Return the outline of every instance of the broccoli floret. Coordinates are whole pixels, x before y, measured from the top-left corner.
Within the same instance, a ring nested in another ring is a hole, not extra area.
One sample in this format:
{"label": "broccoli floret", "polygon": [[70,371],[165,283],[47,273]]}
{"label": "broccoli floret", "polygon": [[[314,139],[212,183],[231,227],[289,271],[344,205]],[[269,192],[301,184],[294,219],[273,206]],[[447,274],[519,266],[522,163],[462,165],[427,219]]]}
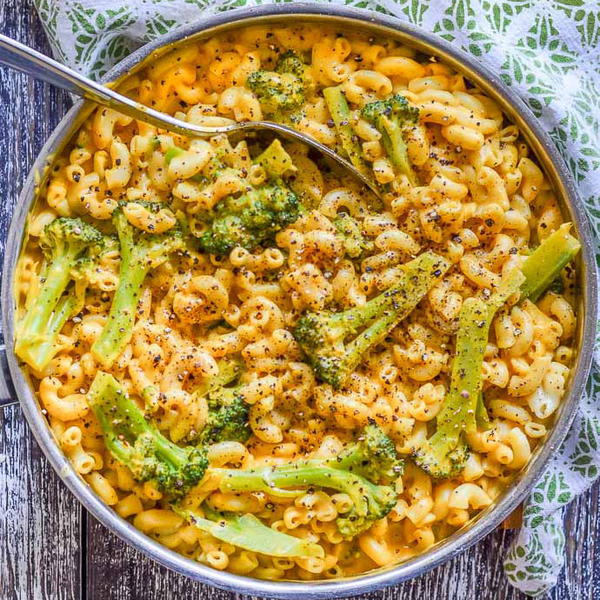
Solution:
{"label": "broccoli floret", "polygon": [[253,72],[249,75],[246,81],[246,85],[257,97],[264,112],[270,115],[277,113],[285,113],[296,109],[303,105],[305,97],[304,94],[304,83],[297,77],[290,73],[280,73],[263,70]]}
{"label": "broccoli floret", "polygon": [[307,67],[295,53],[290,51],[281,55],[277,63],[274,71],[260,70],[251,73],[246,80],[246,85],[258,98],[264,112],[271,115],[277,113],[281,115],[297,109],[304,105],[307,89],[311,86],[311,81]]}
{"label": "broccoli floret", "polygon": [[218,368],[218,373],[205,381],[195,391],[196,395],[204,396],[216,391],[238,380],[242,372],[243,368],[242,362],[238,358],[228,357],[229,358],[220,359],[217,364]]}
{"label": "broccoli floret", "polygon": [[565,283],[562,275],[557,275],[547,289],[552,292],[559,294],[564,294],[565,290]]}
{"label": "broccoli floret", "polygon": [[385,100],[375,101],[364,106],[362,110],[362,116],[374,125],[380,133],[383,146],[390,161],[397,172],[406,176],[412,185],[417,185],[417,179],[409,159],[404,134],[408,128],[412,127],[418,122],[419,110],[409,105],[407,100],[402,95],[396,94]]}
{"label": "broccoli floret", "polygon": [[217,391],[211,392],[208,396],[208,404],[209,412],[207,421],[198,439],[201,444],[212,444],[224,441],[235,441],[243,443],[247,441],[251,434],[248,421],[249,415],[249,406],[236,388],[223,388]]}
{"label": "broccoli floret", "polygon": [[199,237],[199,247],[209,254],[224,255],[237,246],[250,250],[273,238],[276,233],[297,219],[300,214],[300,204],[296,195],[278,179],[266,185],[250,190],[238,197],[229,196],[218,202],[211,213],[212,219],[207,230]]}
{"label": "broccoli floret", "polygon": [[[208,445],[224,441],[238,441],[242,443],[246,442],[251,434],[249,423],[249,406],[244,400],[240,392],[239,386],[227,387],[228,385],[236,382],[242,372],[242,366],[240,361],[232,359],[222,360],[218,362],[219,370],[218,374],[208,379],[193,391],[194,398],[198,399],[205,398],[208,405],[208,414],[206,422],[201,432],[190,431],[186,438],[202,445]],[[160,391],[156,386],[150,385],[143,390],[142,395],[147,413],[154,414],[160,407]]]}
{"label": "broccoli floret", "polygon": [[348,213],[340,213],[333,223],[336,228],[343,239],[343,243],[345,254],[351,258],[358,258],[364,253],[370,251],[374,245],[369,240],[365,239],[357,222]]}
{"label": "broccoli floret", "polygon": [[337,456],[328,461],[331,466],[358,474],[371,481],[377,482],[381,480],[394,481],[403,471],[403,461],[398,457],[394,443],[377,424],[371,423],[365,427],[362,433],[355,442],[345,449]]}
{"label": "broccoli floret", "polygon": [[100,335],[91,348],[92,354],[104,368],[110,368],[132,337],[137,305],[144,281],[149,271],[161,265],[175,252],[185,250],[185,242],[180,228],[176,226],[163,234],[150,234],[140,231],[135,236],[135,229],[128,221],[120,207],[113,214],[113,223],[118,233],[121,259],[119,273],[119,282],[113,298],[108,318]]}
{"label": "broccoli floret", "polygon": [[212,444],[224,441],[237,441],[243,443],[247,441],[251,434],[251,430],[249,426],[249,406],[240,393],[240,386],[226,387],[237,380],[241,372],[241,363],[236,360],[221,360],[219,364],[219,373],[208,381],[206,385],[196,391],[196,395],[206,396],[209,411],[207,421],[198,438],[198,442],[202,444]]}
{"label": "broccoli floret", "polygon": [[290,49],[279,56],[275,69],[276,72],[281,74],[285,73],[292,74],[305,83],[309,76],[309,68],[295,52]]}
{"label": "broccoli floret", "polygon": [[414,451],[413,456],[416,464],[433,477],[442,479],[456,476],[463,468],[469,456],[469,450],[462,437],[462,429],[455,435],[448,426],[443,432],[439,427],[437,432],[429,439],[420,443]]}
{"label": "broccoli floret", "polygon": [[[428,291],[450,266],[448,261],[432,252],[426,252],[403,266],[397,281],[387,290],[364,305],[341,312],[305,313],[298,321],[293,332],[317,378],[330,384],[335,388],[340,388],[355,369],[368,349],[381,342],[396,325],[411,312]],[[361,327],[367,327],[349,343],[347,338],[356,334]]]}
{"label": "broccoli floret", "polygon": [[301,460],[285,465],[244,470],[234,469],[211,469],[211,473],[219,477],[221,492],[261,491],[276,496],[292,498],[302,493],[297,487],[319,487],[347,493],[353,502],[349,512],[338,517],[336,524],[341,534],[346,538],[352,538],[366,530],[376,521],[387,515],[398,500],[395,488],[391,485],[377,485],[381,478],[392,481],[400,474],[400,462],[395,453],[392,442],[379,430],[373,426],[364,435],[365,439],[346,449],[342,457]]}
{"label": "broccoli floret", "polygon": [[68,318],[73,314],[79,303],[75,295],[73,287],[64,294],[73,278],[73,273],[78,264],[91,248],[102,244],[103,236],[97,229],[78,218],[59,217],[44,228],[40,238],[40,244],[46,259],[46,264],[40,276],[41,286],[17,328],[15,351],[18,356],[36,371],[43,370],[59,350],[56,344],[58,335]]}
{"label": "broccoli floret", "polygon": [[73,278],[80,291],[84,291],[89,286],[98,287],[103,274],[98,269],[99,264],[110,254],[118,257],[119,249],[118,237],[111,235],[104,235],[102,241],[98,244],[94,244],[78,259],[72,272]]}
{"label": "broccoli floret", "polygon": [[213,444],[228,441],[245,443],[252,433],[248,421],[250,406],[245,402],[243,397],[240,393],[240,386],[228,387],[228,385],[236,382],[242,371],[242,366],[239,360],[219,360],[219,373],[213,377],[204,385],[196,390],[195,395],[206,397],[208,404],[208,418],[197,440],[203,444]]}
{"label": "broccoli floret", "polygon": [[141,482],[153,481],[158,489],[171,499],[181,498],[204,477],[208,464],[206,450],[201,447],[181,447],[175,444],[162,435],[153,424],[146,419],[144,413],[130,397],[113,376],[99,370],[88,392],[88,401],[101,426],[107,448],[116,459],[131,470],[134,478]]}

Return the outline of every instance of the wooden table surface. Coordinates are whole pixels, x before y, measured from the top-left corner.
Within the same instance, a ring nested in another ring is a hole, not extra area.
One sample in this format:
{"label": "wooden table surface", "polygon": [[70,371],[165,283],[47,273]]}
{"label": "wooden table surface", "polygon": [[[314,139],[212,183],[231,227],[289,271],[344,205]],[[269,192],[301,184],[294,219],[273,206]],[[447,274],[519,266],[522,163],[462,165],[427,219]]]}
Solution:
{"label": "wooden table surface", "polygon": [[[0,600],[180,600],[197,599],[234,600],[238,595],[214,590],[162,568],[125,544],[87,514],[57,477],[33,439],[18,408],[13,406],[0,414]],[[0,67],[0,231],[5,230],[21,186],[37,153],[70,104],[67,94]],[[417,579],[365,597],[371,600],[513,600],[527,597],[513,590],[502,573],[502,559],[514,533],[499,530],[452,561]],[[600,521],[598,507],[599,489],[598,485],[569,507],[566,515],[567,549],[566,566],[557,586],[549,596],[555,600],[578,599],[600,599]],[[0,32],[49,54],[48,43],[30,0],[0,0]]]}

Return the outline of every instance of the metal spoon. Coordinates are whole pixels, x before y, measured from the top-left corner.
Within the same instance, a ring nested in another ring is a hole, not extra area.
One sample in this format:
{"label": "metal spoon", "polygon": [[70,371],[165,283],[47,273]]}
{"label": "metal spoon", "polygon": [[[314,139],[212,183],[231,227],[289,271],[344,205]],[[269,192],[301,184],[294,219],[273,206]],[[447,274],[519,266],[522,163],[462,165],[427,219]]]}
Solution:
{"label": "metal spoon", "polygon": [[176,133],[191,137],[207,138],[219,134],[229,134],[247,131],[268,130],[311,146],[350,172],[379,196],[380,192],[374,182],[354,167],[351,163],[329,148],[310,137],[282,124],[270,121],[259,121],[237,122],[223,127],[206,127],[185,122],[148,107],[86,77],[48,57],[12,39],[0,34],[0,63],[13,68],[101,105],[108,107],[133,118]]}

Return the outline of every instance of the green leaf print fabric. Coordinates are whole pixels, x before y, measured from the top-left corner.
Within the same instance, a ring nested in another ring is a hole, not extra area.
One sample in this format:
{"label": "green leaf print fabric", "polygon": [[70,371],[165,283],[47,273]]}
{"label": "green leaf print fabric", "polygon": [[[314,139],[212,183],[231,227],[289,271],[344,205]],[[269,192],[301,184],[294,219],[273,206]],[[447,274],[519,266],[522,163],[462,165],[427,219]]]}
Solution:
{"label": "green leaf print fabric", "polygon": [[[596,232],[600,224],[600,0],[347,0],[345,4],[387,13],[432,31],[474,55],[495,72],[525,100],[555,142],[574,176]],[[504,561],[505,572],[512,584],[530,596],[540,596],[554,585],[564,562],[565,540],[561,510],[576,496],[586,490],[597,477],[600,463],[600,411],[594,403],[600,391],[600,373],[594,369],[570,434],[525,504],[523,526]],[[176,27],[201,19],[208,13],[263,2],[256,0],[34,0],[57,58],[73,68],[97,78],[134,49]]]}

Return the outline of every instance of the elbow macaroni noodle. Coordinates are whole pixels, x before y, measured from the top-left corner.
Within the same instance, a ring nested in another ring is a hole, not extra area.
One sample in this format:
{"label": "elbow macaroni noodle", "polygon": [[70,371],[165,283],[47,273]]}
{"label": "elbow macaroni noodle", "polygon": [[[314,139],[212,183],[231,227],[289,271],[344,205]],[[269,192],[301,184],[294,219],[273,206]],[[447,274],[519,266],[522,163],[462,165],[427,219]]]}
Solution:
{"label": "elbow macaroni noodle", "polygon": [[[337,136],[320,91],[324,86],[341,85],[349,104],[356,136],[376,180],[389,187],[382,206],[374,209],[367,192],[334,171],[322,170],[303,147],[288,147],[297,171],[292,182],[308,211],[277,235],[271,247],[250,251],[237,247],[221,259],[193,251],[164,263],[146,280],[131,341],[110,371],[138,398],[152,385],[160,392],[160,409],[153,415],[160,429],[175,441],[189,440],[205,423],[208,407],[190,392],[192,379],[216,373],[216,358],[240,354],[245,366],[242,395],[250,407],[251,440],[246,444],[224,442],[210,447],[210,464],[249,467],[281,463],[307,456],[336,455],[355,432],[372,420],[381,426],[407,459],[416,440],[425,439],[447,393],[458,317],[464,298],[490,291],[532,246],[562,224],[558,200],[515,126],[508,123],[495,103],[446,65],[422,60],[413,50],[388,40],[372,40],[360,34],[299,25],[288,28],[261,26],[226,34],[169,52],[130,82],[130,93],[149,105],[194,123],[210,125],[263,118],[260,102],[244,82],[258,68],[272,68],[279,54],[292,49],[307,60],[313,83],[303,115],[293,126],[332,146]],[[528,460],[550,425],[566,389],[577,321],[571,287],[500,311],[493,321],[483,374],[490,428],[467,436],[472,452],[462,473],[450,480],[434,480],[407,460],[392,513],[354,540],[343,540],[333,521],[352,507],[347,495],[314,489],[292,500],[261,493],[224,494],[206,479],[187,498],[193,507],[207,498],[216,509],[253,513],[271,528],[321,544],[324,557],[305,559],[274,558],[239,549],[183,522],[150,484],[140,484],[107,453],[85,395],[98,367],[89,349],[102,330],[118,278],[119,250],[105,256],[86,294],[80,315],[66,323],[60,335],[61,351],[44,371],[32,373],[42,406],[66,455],[96,493],[143,532],[182,554],[216,568],[261,578],[305,580],[349,576],[414,557],[457,529],[490,504]],[[165,232],[186,216],[192,236],[202,232],[200,213],[247,186],[241,169],[255,186],[265,180],[264,168],[253,166],[246,141],[235,144],[222,135],[210,140],[189,140],[100,107],[80,130],[69,152],[56,160],[40,205],[29,223],[29,241],[21,261],[16,293],[23,308],[36,289],[36,276],[43,260],[37,241],[43,227],[58,215],[107,220],[120,201],[130,225],[148,232]],[[374,349],[343,389],[335,390],[315,379],[290,331],[300,311],[359,306],[392,282],[399,266],[427,248],[445,255],[453,266],[410,316]],[[420,110],[420,121],[407,134],[407,152],[422,182],[412,189],[387,160],[378,131],[357,114],[364,103],[385,97],[399,92]],[[354,217],[372,248],[363,260],[349,260],[333,221],[341,211]],[[203,185],[201,175],[217,153],[226,155],[228,166],[213,184]],[[139,202],[159,202],[169,207],[152,213]],[[184,151],[167,158],[175,145]]]}

